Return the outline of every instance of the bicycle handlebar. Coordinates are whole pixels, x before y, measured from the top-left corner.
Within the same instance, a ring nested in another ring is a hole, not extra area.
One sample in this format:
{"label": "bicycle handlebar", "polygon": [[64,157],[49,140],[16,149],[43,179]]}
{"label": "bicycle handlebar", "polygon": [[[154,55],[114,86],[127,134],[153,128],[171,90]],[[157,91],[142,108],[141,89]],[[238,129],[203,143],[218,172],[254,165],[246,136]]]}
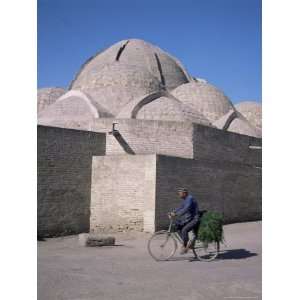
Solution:
{"label": "bicycle handlebar", "polygon": [[176,215],[174,216],[171,215],[171,212],[167,212],[169,213],[167,214],[169,219],[175,219],[176,217]]}

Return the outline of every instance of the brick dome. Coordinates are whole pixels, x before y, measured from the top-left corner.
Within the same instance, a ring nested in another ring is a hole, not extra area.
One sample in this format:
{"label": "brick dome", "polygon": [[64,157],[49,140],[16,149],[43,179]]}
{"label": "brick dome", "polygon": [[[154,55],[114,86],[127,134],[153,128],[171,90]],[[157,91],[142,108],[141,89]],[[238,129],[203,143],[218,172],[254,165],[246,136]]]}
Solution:
{"label": "brick dome", "polygon": [[52,104],[62,95],[67,92],[63,88],[55,87],[50,87],[48,88],[44,88],[38,89],[37,94],[37,111],[38,113],[42,111],[47,107]]}
{"label": "brick dome", "polygon": [[160,97],[142,107],[137,113],[136,118],[139,119],[158,120],[171,121],[190,122],[197,123],[205,125],[210,125],[210,122],[203,116],[192,108],[187,105],[182,104],[181,102],[175,99],[167,97]]}
{"label": "brick dome", "polygon": [[258,129],[253,126],[245,119],[241,117],[237,117],[239,118],[234,119],[231,123],[227,130],[233,132],[245,135],[257,137],[261,137],[261,133]]}
{"label": "brick dome", "polygon": [[251,124],[250,123],[246,118],[237,111],[235,109],[231,109],[228,113],[223,116],[218,120],[213,123],[213,125],[219,129],[233,132],[245,135],[256,137],[261,137],[261,130],[260,130]]}
{"label": "brick dome", "polygon": [[172,94],[183,103],[188,105],[203,115],[211,122],[213,122],[217,120],[234,108],[229,98],[225,96],[223,92],[222,92],[212,85],[204,81],[194,81],[180,86],[175,89]]}
{"label": "brick dome", "polygon": [[182,84],[190,81],[190,77],[187,72],[178,60],[167,53],[158,47],[139,39],[131,39],[127,40],[123,40],[113,45],[104,51],[99,53],[87,60],[75,77],[69,88],[72,89],[78,89],[78,87],[83,85],[86,77],[89,77],[89,73],[94,72],[99,72],[105,65],[114,63],[115,62],[120,62],[129,66],[136,66],[144,68],[155,77],[160,82],[169,89],[173,89]]}
{"label": "brick dome", "polygon": [[51,105],[38,114],[39,121],[46,121],[50,124],[59,120],[68,121],[66,120],[83,121],[92,120],[98,118],[113,117],[106,110],[86,95],[80,91],[73,90],[68,92],[55,101],[56,102]]}
{"label": "brick dome", "polygon": [[262,108],[261,104],[258,103],[253,101],[246,101],[235,105],[236,110],[240,112],[252,125],[260,129],[262,128]]}
{"label": "brick dome", "polygon": [[92,97],[94,101],[102,106],[113,115],[117,115],[126,104],[135,98],[149,93],[158,92],[161,88],[161,83],[144,67],[125,64],[117,61],[109,65],[105,65],[99,70],[91,70],[80,77],[80,80],[77,80],[73,87],[86,93]]}

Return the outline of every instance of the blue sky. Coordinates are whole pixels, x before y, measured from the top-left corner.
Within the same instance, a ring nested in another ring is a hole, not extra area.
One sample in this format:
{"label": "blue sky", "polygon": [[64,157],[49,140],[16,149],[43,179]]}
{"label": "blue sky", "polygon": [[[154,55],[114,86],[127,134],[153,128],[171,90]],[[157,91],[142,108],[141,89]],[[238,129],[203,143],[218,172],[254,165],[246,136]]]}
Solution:
{"label": "blue sky", "polygon": [[38,88],[54,86],[67,87],[85,60],[100,50],[108,47],[119,40],[130,38],[138,38],[143,39],[156,45],[180,59],[191,75],[206,79],[221,89],[235,103],[245,100],[252,100],[261,102],[261,0],[131,0],[38,0]]}

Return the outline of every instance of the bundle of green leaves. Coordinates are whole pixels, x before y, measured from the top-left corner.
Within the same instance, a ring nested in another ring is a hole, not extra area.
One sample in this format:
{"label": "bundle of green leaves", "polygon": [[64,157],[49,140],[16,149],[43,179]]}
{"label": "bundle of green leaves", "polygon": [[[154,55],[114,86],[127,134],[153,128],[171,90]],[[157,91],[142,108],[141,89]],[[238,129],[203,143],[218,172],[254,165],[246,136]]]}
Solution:
{"label": "bundle of green leaves", "polygon": [[221,214],[217,212],[207,212],[203,214],[198,231],[198,239],[207,244],[208,243],[216,242],[217,243],[223,242],[223,218]]}

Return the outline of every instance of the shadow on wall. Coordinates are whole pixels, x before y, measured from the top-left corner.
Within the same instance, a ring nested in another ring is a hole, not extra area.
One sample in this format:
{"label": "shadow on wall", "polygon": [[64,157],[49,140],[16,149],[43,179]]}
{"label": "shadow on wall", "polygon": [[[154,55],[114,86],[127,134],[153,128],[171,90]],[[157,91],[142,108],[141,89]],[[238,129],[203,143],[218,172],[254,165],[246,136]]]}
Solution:
{"label": "shadow on wall", "polygon": [[113,130],[111,133],[116,139],[125,152],[128,154],[134,155],[135,153],[128,143],[126,141],[118,130]]}

